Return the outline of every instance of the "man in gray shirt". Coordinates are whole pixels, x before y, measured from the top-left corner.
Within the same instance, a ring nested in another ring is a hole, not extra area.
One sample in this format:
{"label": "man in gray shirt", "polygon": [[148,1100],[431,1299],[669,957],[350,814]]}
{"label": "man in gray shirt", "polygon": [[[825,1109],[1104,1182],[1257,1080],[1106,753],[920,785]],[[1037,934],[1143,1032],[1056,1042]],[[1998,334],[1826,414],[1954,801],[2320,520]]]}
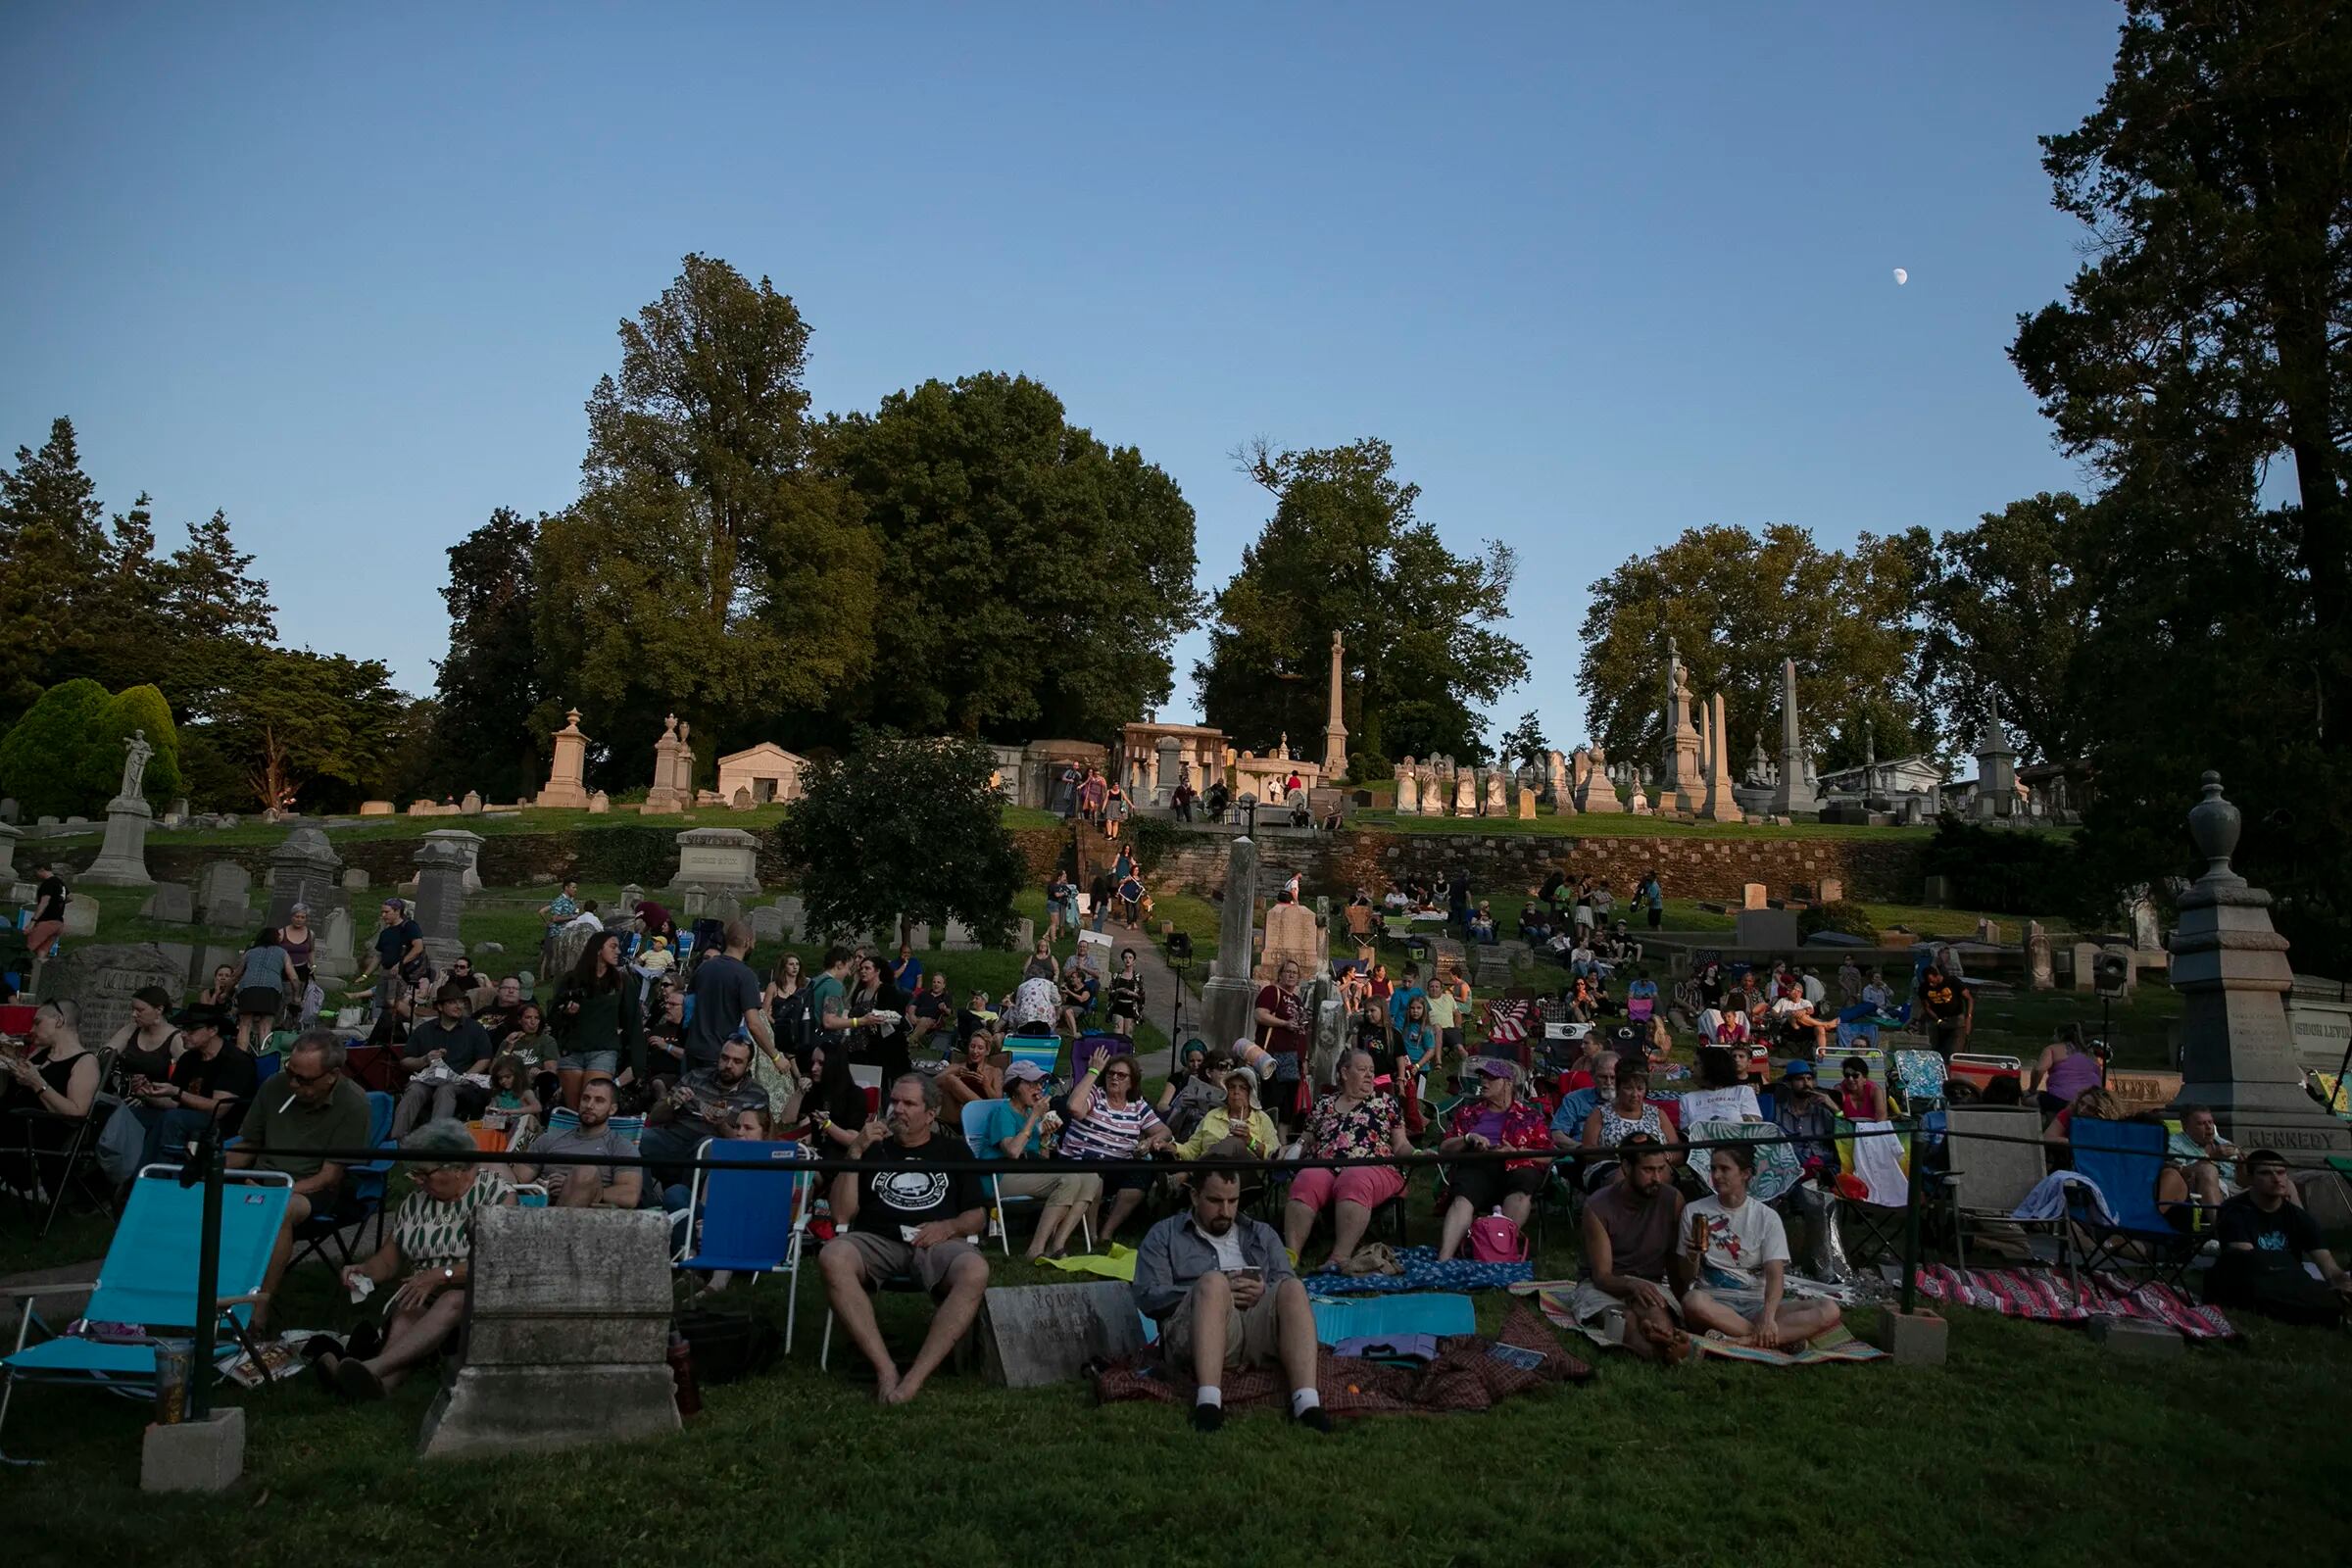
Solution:
{"label": "man in gray shirt", "polygon": [[[1280,1362],[1293,1390],[1290,1408],[1295,1421],[1319,1433],[1332,1430],[1316,1387],[1317,1344],[1310,1302],[1288,1259],[1281,1239],[1270,1226],[1240,1214],[1240,1176],[1227,1170],[1195,1173],[1190,1208],[1154,1224],[1139,1250],[1132,1290],[1138,1310],[1160,1324],[1162,1356],[1176,1367],[1189,1364],[1197,1385],[1192,1423],[1200,1432],[1216,1431],[1222,1424],[1221,1369]],[[1207,1152],[1211,1159],[1250,1159],[1247,1147],[1230,1140]]]}
{"label": "man in gray shirt", "polygon": [[644,1174],[641,1168],[564,1163],[568,1156],[631,1157],[638,1152],[609,1123],[616,1104],[614,1086],[608,1076],[589,1079],[580,1090],[577,1128],[544,1135],[527,1150],[527,1162],[513,1166],[518,1183],[542,1182],[548,1189],[551,1201],[561,1206],[609,1206],[631,1209],[640,1206]]}

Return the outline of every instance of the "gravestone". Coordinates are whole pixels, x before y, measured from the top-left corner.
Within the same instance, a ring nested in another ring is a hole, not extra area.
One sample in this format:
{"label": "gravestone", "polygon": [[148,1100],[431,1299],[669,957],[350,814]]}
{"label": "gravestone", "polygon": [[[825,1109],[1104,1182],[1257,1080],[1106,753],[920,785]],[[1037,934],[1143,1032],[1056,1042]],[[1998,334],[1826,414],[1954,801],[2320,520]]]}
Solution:
{"label": "gravestone", "polygon": [[942,950],[950,952],[964,952],[977,951],[980,945],[972,928],[959,919],[950,915],[946,923]]}
{"label": "gravestone", "polygon": [[757,867],[759,838],[748,831],[736,828],[699,828],[677,833],[680,858],[679,869],[667,887],[680,894],[691,889],[709,893],[757,894],[760,890]]}
{"label": "gravestone", "polygon": [[139,909],[141,916],[158,922],[179,924],[190,923],[194,917],[194,903],[191,889],[185,883],[158,882]]}
{"label": "gravestone", "polygon": [[357,972],[353,950],[354,920],[349,907],[337,906],[328,909],[315,925],[314,971],[322,988],[332,990],[333,983],[347,981]]}
{"label": "gravestone", "polygon": [[1505,782],[1501,771],[1497,769],[1489,769],[1486,775],[1484,787],[1484,803],[1485,814],[1496,817],[1503,815],[1506,809],[1505,799]]}
{"label": "gravestone", "polygon": [[370,884],[367,871],[359,867],[347,867],[341,874],[340,885],[347,894],[367,891]]}
{"label": "gravestone", "polygon": [[1520,820],[1533,820],[1537,814],[1537,795],[1533,787],[1523,784],[1516,790],[1516,817]]}
{"label": "gravestone", "polygon": [[183,997],[190,988],[195,950],[195,944],[166,941],[149,944],[160,954],[177,976],[177,982],[165,987],[176,1001]]}
{"label": "gravestone", "polygon": [[16,879],[14,855],[22,835],[21,829],[9,823],[0,822],[0,887],[11,887]]}
{"label": "gravestone", "polygon": [[2029,988],[2034,991],[2051,991],[2055,986],[2050,939],[2040,923],[2029,920],[2025,925],[2024,943],[2029,976]]}
{"label": "gravestone", "polygon": [[296,828],[270,856],[268,924],[283,925],[297,903],[304,905],[317,916],[345,903],[338,878],[342,862],[320,828],[308,826]]}
{"label": "gravestone", "polygon": [[478,792],[468,790],[461,800],[459,808],[460,815],[480,815],[483,809],[483,801]]}
{"label": "gravestone", "polygon": [[184,988],[184,970],[169,956],[150,944],[94,944],[67,948],[50,967],[46,999],[74,1001],[79,1011],[78,1033],[86,1046],[93,1050],[104,1046],[129,1019],[133,993],[146,986],[159,986],[176,998]]}
{"label": "gravestone", "polygon": [[655,1210],[493,1207],[481,1208],[473,1223],[466,1361],[426,1416],[418,1450],[423,1457],[585,1448],[606,1454],[612,1445],[679,1431],[675,1382],[667,1361],[673,1303],[665,1218]]}
{"label": "gravestone", "polygon": [[565,727],[552,735],[551,768],[548,780],[536,797],[535,804],[544,808],[576,809],[590,805],[584,786],[584,759],[589,740],[579,729],[579,710],[570,710]]}
{"label": "gravestone", "polygon": [[911,922],[907,925],[906,940],[910,949],[916,953],[928,952],[932,947],[931,932],[928,922]]}
{"label": "gravestone", "polygon": [[68,897],[62,935],[74,937],[84,937],[94,935],[98,929],[101,907],[95,897],[73,894]]}
{"label": "gravestone", "polygon": [[2095,990],[2095,961],[2099,949],[2096,944],[2078,943],[2071,945],[2071,988],[2079,993]]}
{"label": "gravestone", "polygon": [[125,887],[150,887],[154,880],[144,864],[145,838],[153,818],[152,808],[134,794],[122,794],[110,801],[103,842],[97,858],[75,880],[91,886]]}
{"label": "gravestone", "polygon": [[21,821],[22,810],[20,802],[15,797],[0,798],[0,823],[15,825]]}
{"label": "gravestone", "polygon": [[446,972],[453,961],[465,952],[459,931],[464,903],[463,878],[467,855],[463,845],[429,835],[414,856],[417,871],[416,919],[422,930],[426,956],[436,972]]}
{"label": "gravestone", "polygon": [[1453,815],[1461,817],[1476,816],[1478,808],[1478,801],[1474,769],[1466,766],[1458,769],[1454,775],[1453,798]]}
{"label": "gravestone", "polygon": [[1743,884],[1741,908],[1751,910],[1765,909],[1769,904],[1767,887],[1763,884],[1750,882]]}
{"label": "gravestone", "polygon": [[359,810],[361,817],[386,817],[398,814],[395,803],[381,800],[362,801]]}
{"label": "gravestone", "polygon": [[1419,789],[1414,759],[1409,756],[1404,759],[1396,771],[1396,809],[1398,815],[1418,814],[1419,807]]}
{"label": "gravestone", "polygon": [[1122,1359],[1143,1351],[1145,1341],[1131,1287],[1122,1281],[1099,1280],[1082,1283],[992,1288],[986,1293],[976,1327],[983,1378],[992,1385],[1010,1388],[1033,1388],[1079,1381],[1090,1361]]}
{"label": "gravestone", "polygon": [[1298,904],[1278,902],[1268,906],[1265,915],[1263,954],[1257,976],[1262,980],[1274,979],[1280,963],[1286,959],[1298,963],[1301,980],[1321,975],[1327,968],[1327,941],[1312,909]]}
{"label": "gravestone", "polygon": [[1819,901],[1826,904],[1841,902],[1845,897],[1841,879],[1827,876],[1820,881],[1817,893]]}
{"label": "gravestone", "polygon": [[752,808],[754,804],[750,788],[745,785],[739,785],[730,797],[729,804],[731,809],[744,810]]}
{"label": "gravestone", "polygon": [[213,860],[195,875],[195,909],[207,926],[247,926],[254,923],[254,912],[247,906],[247,895],[254,885],[254,876],[234,860]]}
{"label": "gravestone", "polygon": [[1788,908],[1744,908],[1736,912],[1736,946],[1741,949],[1758,950],[1791,949],[1799,945],[1796,912]]}
{"label": "gravestone", "polygon": [[424,843],[447,843],[462,852],[461,887],[464,893],[477,893],[483,891],[477,868],[478,856],[483,840],[480,835],[462,828],[432,830],[423,835]]}
{"label": "gravestone", "polygon": [[751,909],[749,920],[756,939],[761,942],[780,941],[785,939],[785,924],[782,911],[771,905],[763,905]]}
{"label": "gravestone", "polygon": [[568,924],[559,928],[548,936],[546,944],[547,958],[550,975],[561,977],[569,973],[591,942],[603,934],[592,927]]}
{"label": "gravestone", "polygon": [[2160,952],[2163,948],[2158,909],[2153,901],[2143,893],[2132,900],[2130,910],[2133,936],[2133,947],[2142,952]]}
{"label": "gravestone", "polygon": [[1203,1013],[1207,1026],[1207,1039],[1221,1046],[1251,1033],[1250,1022],[1257,985],[1252,978],[1251,952],[1257,873],[1257,849],[1248,836],[1237,836],[1229,847],[1217,951],[1211,976],[1203,985]]}
{"label": "gravestone", "polygon": [[611,802],[608,793],[600,789],[589,796],[586,808],[590,814],[608,814],[611,809]]}

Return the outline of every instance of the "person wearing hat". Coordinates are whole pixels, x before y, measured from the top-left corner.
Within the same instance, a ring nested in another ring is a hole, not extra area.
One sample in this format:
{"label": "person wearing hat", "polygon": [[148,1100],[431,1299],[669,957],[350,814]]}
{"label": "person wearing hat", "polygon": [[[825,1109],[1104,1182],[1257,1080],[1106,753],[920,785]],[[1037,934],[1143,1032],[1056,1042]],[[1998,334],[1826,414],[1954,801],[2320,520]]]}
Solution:
{"label": "person wearing hat", "polygon": [[1442,1154],[1483,1153],[1488,1151],[1513,1149],[1539,1152],[1543,1157],[1501,1160],[1470,1159],[1446,1168],[1446,1183],[1450,1195],[1443,1223],[1439,1261],[1451,1260],[1478,1215],[1499,1209],[1513,1225],[1524,1229],[1534,1201],[1549,1177],[1550,1129],[1541,1109],[1518,1093],[1517,1070],[1511,1062],[1485,1056],[1474,1067],[1479,1094],[1455,1107],[1447,1119],[1446,1135],[1437,1151]]}
{"label": "person wearing hat", "polygon": [[[2237,1164],[2248,1188],[2221,1204],[2213,1229],[2220,1250],[2206,1281],[2205,1299],[2212,1304],[2243,1307],[2282,1322],[2323,1325],[2340,1323],[2352,1309],[2352,1279],[2323,1244],[2321,1228],[2292,1197],[2292,1178],[2285,1158],[2278,1152],[2262,1148],[2245,1154]],[[2317,1269],[2320,1278],[2313,1279],[2305,1264]]]}
{"label": "person wearing hat", "polygon": [[1836,1106],[1819,1093],[1813,1063],[1798,1056],[1785,1063],[1775,1105],[1775,1124],[1790,1139],[1808,1177],[1824,1170],[1835,1173],[1838,1165],[1834,1141],[1838,1112]]}
{"label": "person wearing hat", "polygon": [[1191,1135],[1178,1149],[1179,1157],[1189,1160],[1202,1159],[1207,1151],[1229,1140],[1245,1144],[1253,1155],[1269,1159],[1279,1147],[1279,1138],[1271,1117],[1253,1102],[1258,1076],[1248,1066],[1235,1064],[1222,1070],[1221,1102],[1204,1113]]}
{"label": "person wearing hat", "polygon": [[[1010,1161],[1045,1156],[1054,1119],[1042,1086],[1047,1075],[1034,1061],[1014,1059],[1003,1071],[1004,1098],[992,1102],[980,1152],[983,1158]],[[1042,1174],[1028,1175],[1007,1174],[992,1178],[1001,1196],[1038,1200],[1042,1211],[1027,1256],[1030,1261],[1065,1255],[1068,1236],[1082,1213],[1090,1212],[1102,1195],[1102,1178],[1093,1174]]]}

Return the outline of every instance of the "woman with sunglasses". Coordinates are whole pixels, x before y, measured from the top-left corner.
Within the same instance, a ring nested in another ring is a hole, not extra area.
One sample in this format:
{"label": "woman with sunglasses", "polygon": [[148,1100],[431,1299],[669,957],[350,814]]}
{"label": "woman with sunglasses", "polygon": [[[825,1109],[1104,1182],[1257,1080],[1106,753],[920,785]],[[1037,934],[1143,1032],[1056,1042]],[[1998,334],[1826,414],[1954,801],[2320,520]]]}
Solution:
{"label": "woman with sunglasses", "polygon": [[1886,1119],[1887,1114],[1884,1088],[1870,1077],[1868,1062],[1858,1056],[1848,1056],[1842,1063],[1838,1100],[1842,1114],[1854,1122],[1879,1121]]}

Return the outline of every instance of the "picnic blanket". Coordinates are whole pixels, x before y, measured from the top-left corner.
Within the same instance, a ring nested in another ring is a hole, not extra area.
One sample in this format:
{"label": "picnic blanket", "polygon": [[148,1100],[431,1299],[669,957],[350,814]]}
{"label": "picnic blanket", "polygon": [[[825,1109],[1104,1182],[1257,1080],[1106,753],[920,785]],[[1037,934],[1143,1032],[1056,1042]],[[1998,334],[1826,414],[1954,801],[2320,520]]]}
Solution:
{"label": "picnic blanket", "polygon": [[2064,1273],[2045,1270],[1960,1270],[1938,1264],[1919,1266],[1916,1278],[1920,1293],[1942,1303],[1982,1307],[2007,1315],[2047,1322],[2079,1323],[2095,1316],[2115,1316],[2159,1323],[2195,1340],[2234,1338],[2237,1332],[2218,1308],[2193,1302],[2172,1287],[2152,1282],[2135,1284],[2109,1273],[2087,1274],[2071,1283]]}
{"label": "picnic blanket", "polygon": [[1137,1253],[1134,1250],[1122,1244],[1112,1244],[1106,1251],[1099,1253],[1082,1253],[1054,1258],[1039,1259],[1045,1265],[1072,1273],[1090,1274],[1108,1279],[1130,1282],[1134,1280]]}
{"label": "picnic blanket", "polygon": [[[1336,1417],[1382,1413],[1480,1411],[1509,1397],[1560,1383],[1584,1383],[1594,1375],[1590,1364],[1569,1353],[1538,1315],[1515,1303],[1496,1336],[1466,1335],[1440,1337],[1437,1360],[1416,1368],[1336,1355],[1327,1346],[1319,1350],[1317,1385],[1325,1407]],[[1189,1406],[1195,1391],[1189,1369],[1167,1365],[1154,1348],[1112,1364],[1095,1377],[1099,1403],[1143,1399]],[[1287,1385],[1280,1367],[1256,1366],[1225,1370],[1220,1388],[1228,1411],[1257,1405],[1280,1407],[1288,1398]]]}
{"label": "picnic blanket", "polygon": [[[1886,1352],[1858,1339],[1841,1324],[1791,1349],[1741,1347],[1694,1333],[1690,1340],[1693,1353],[1764,1365],[1787,1367],[1885,1359]],[[1559,1327],[1577,1332],[1605,1348],[1614,1348],[1620,1343],[1606,1332],[1605,1322],[1579,1323],[1573,1314],[1574,1281],[1551,1281],[1513,1287],[1514,1294],[1533,1294],[1546,1318]]]}
{"label": "picnic blanket", "polygon": [[1439,1262],[1435,1249],[1425,1246],[1398,1250],[1396,1256],[1404,1271],[1400,1274],[1352,1276],[1329,1270],[1302,1277],[1305,1288],[1313,1295],[1382,1294],[1426,1291],[1464,1292],[1503,1289],[1533,1279],[1533,1266],[1530,1262],[1483,1263],[1464,1258]]}

